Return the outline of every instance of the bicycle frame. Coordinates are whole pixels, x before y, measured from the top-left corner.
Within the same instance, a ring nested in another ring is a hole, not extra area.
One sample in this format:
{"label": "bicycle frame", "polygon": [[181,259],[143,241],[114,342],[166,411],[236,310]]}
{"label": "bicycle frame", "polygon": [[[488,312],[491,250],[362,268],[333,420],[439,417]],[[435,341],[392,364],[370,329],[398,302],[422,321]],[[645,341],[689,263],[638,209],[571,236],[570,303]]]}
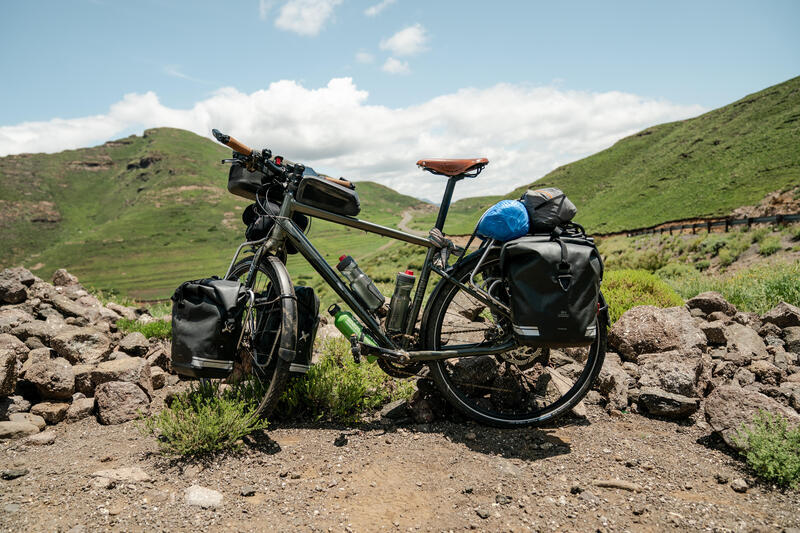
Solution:
{"label": "bicycle frame", "polygon": [[[263,254],[277,252],[287,239],[365,325],[372,337],[379,346],[377,355],[401,362],[424,361],[462,357],[499,354],[513,347],[512,341],[487,348],[468,348],[456,350],[407,350],[422,309],[422,304],[432,271],[444,279],[459,286],[494,311],[505,316],[506,312],[483,294],[451,277],[446,271],[434,265],[433,260],[437,250],[428,239],[356,218],[338,214],[298,202],[291,191],[287,190],[270,236],[260,240],[242,243],[235,254],[227,273],[226,278],[243,248],[249,246],[256,248],[252,269],[256,268]],[[295,212],[419,246],[428,248],[407,321],[403,343],[400,347],[384,332],[377,321],[322,256],[291,218]],[[458,176],[449,178],[435,227],[442,230],[449,207],[455,183],[464,176]]]}

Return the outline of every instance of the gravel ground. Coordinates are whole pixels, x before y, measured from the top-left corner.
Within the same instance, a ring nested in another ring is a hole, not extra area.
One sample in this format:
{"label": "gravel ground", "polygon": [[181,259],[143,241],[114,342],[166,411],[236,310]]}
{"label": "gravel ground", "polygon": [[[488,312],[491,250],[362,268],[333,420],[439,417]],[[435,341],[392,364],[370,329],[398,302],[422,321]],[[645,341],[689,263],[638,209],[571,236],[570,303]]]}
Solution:
{"label": "gravel ground", "polygon": [[[243,452],[202,461],[175,460],[160,456],[153,438],[140,435],[135,423],[103,427],[93,419],[54,427],[55,444],[37,446],[18,441],[0,444],[0,470],[28,470],[19,478],[0,481],[0,531],[454,531],[472,529],[491,531],[799,531],[800,525],[800,494],[757,483],[738,460],[727,454],[703,422],[684,426],[630,414],[611,415],[592,405],[587,419],[543,429],[498,430],[467,423],[440,422],[428,425],[384,426],[377,422],[359,427],[280,424],[246,442]],[[188,505],[186,491],[193,484],[220,492],[224,499],[215,509]],[[113,481],[114,474],[93,478],[95,471],[140,468],[128,474],[129,480]]]}

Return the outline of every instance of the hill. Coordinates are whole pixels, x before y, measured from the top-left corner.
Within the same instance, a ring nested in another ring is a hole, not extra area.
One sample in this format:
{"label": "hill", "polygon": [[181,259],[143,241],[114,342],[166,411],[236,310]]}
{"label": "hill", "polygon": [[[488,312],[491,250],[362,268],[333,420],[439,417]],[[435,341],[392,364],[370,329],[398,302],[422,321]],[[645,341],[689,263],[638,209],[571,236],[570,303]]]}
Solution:
{"label": "hill", "polygon": [[[738,207],[757,204],[769,193],[797,186],[800,182],[800,76],[748,96],[736,102],[691,119],[654,126],[619,141],[609,148],[586,158],[560,167],[535,182],[512,191],[504,198],[518,198],[529,187],[556,186],[565,191],[579,208],[577,221],[593,232],[605,233],[648,226],[671,220],[728,214]],[[502,197],[491,196],[464,199],[454,203],[446,230],[452,234],[470,233],[481,212]],[[412,227],[429,228],[434,217],[422,214],[414,219]]]}
{"label": "hill", "polygon": [[[66,267],[91,287],[141,299],[167,298],[181,280],[223,274],[237,245],[243,240],[244,227],[239,216],[248,202],[226,192],[227,167],[220,165],[220,158],[229,157],[231,151],[209,140],[183,130],[160,128],[95,147],[52,154],[25,154],[0,158],[0,266],[25,265],[47,279],[56,268]],[[360,259],[373,255],[387,240],[315,220],[309,236],[331,263],[343,252]],[[358,183],[364,217],[387,225],[399,219],[405,208],[422,206],[422,202],[375,183]],[[299,277],[311,273],[310,268],[293,260],[294,271]]]}

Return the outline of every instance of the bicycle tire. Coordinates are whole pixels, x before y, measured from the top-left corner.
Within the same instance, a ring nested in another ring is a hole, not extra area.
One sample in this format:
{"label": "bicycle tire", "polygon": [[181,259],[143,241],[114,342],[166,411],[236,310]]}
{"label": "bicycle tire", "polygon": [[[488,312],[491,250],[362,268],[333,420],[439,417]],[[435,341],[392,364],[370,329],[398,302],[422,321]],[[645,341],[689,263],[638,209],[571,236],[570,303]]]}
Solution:
{"label": "bicycle tire", "polygon": [[[575,376],[579,362],[576,358],[569,370],[574,379],[562,380],[567,369],[562,365],[555,367],[552,354],[546,349],[534,350],[529,347],[517,346],[499,355],[440,360],[429,363],[431,375],[439,390],[449,403],[466,416],[483,424],[506,428],[541,425],[554,420],[576,406],[589,390],[601,368],[605,357],[606,331],[604,318],[599,315],[597,340],[591,345],[579,374]],[[428,350],[445,350],[452,339],[473,341],[459,346],[469,346],[499,344],[509,339],[510,321],[493,313],[483,304],[455,284],[442,280],[433,293],[423,321],[428,327],[419,335]],[[490,254],[475,279],[496,286],[494,296],[508,301],[503,284],[494,282],[501,280],[498,251]],[[465,259],[450,275],[468,286],[470,275],[477,265],[480,253],[475,253]],[[463,304],[471,299],[475,307],[469,308]],[[564,354],[558,351],[559,363],[564,361]],[[469,325],[475,327],[471,332],[464,328]],[[482,323],[486,324],[485,329],[474,326]],[[517,389],[509,389],[516,381]],[[516,400],[518,405],[512,406],[512,400]],[[544,400],[538,399],[540,391]],[[565,389],[571,380],[572,385]]]}
{"label": "bicycle tire", "polygon": [[[256,410],[257,416],[266,417],[272,413],[285,387],[288,378],[291,361],[287,361],[277,355],[280,337],[285,334],[283,321],[277,320],[280,330],[275,332],[272,352],[263,366],[253,364],[255,348],[244,342],[239,351],[237,364],[241,365],[241,374],[238,378],[246,378],[251,376],[258,380],[264,392]],[[294,297],[294,290],[290,283],[288,287],[281,287],[280,276],[276,273],[276,268],[285,268],[278,258],[269,256],[262,260],[255,271],[256,278],[250,286],[256,293],[260,293],[268,300],[276,300],[276,305],[268,313],[283,313],[281,295]],[[244,285],[251,266],[253,257],[248,257],[236,263],[227,278],[241,281]],[[261,310],[262,316],[256,317],[257,323],[270,322],[263,317],[265,311]],[[249,333],[250,324],[245,323],[243,326],[246,339]],[[266,333],[262,331],[256,335]],[[296,319],[292,322],[296,325]]]}

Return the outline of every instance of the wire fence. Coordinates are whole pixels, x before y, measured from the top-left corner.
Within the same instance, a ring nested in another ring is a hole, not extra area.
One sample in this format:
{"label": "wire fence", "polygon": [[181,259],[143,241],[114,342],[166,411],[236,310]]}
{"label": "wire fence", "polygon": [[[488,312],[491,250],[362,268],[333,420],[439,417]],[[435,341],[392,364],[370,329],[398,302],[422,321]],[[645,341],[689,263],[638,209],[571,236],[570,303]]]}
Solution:
{"label": "wire fence", "polygon": [[800,222],[800,213],[794,213],[792,214],[779,214],[761,217],[750,217],[735,219],[729,217],[703,220],[699,222],[674,224],[672,225],[661,225],[627,231],[623,233],[629,237],[648,234],[672,234],[675,232],[682,233],[688,229],[693,234],[700,230],[712,231],[716,228],[724,228],[724,232],[728,232],[732,227],[744,225],[749,227],[755,224],[775,224],[777,225],[796,222]]}

